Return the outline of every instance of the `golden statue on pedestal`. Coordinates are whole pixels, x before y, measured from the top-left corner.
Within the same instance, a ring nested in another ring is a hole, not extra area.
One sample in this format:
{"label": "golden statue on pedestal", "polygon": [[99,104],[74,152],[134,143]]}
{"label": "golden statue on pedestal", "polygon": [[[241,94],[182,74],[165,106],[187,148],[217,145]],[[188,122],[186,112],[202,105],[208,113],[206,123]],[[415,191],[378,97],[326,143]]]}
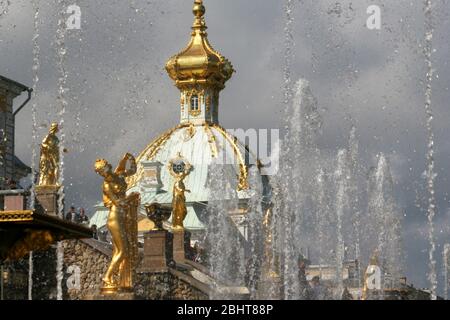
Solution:
{"label": "golden statue on pedestal", "polygon": [[60,159],[59,140],[56,135],[59,131],[59,127],[57,123],[52,123],[48,134],[43,140],[41,145],[40,158],[39,168],[40,174],[38,186],[57,186],[59,177],[59,163]]}
{"label": "golden statue on pedestal", "polygon": [[191,169],[191,165],[182,157],[179,152],[177,157],[169,162],[169,170],[171,174],[175,179],[173,187],[172,212],[172,230],[183,230],[184,228],[183,222],[187,214],[185,192],[190,192],[190,190],[187,190],[184,183],[184,179],[189,175]]}
{"label": "golden statue on pedestal", "polygon": [[[116,169],[112,172],[112,166],[106,160],[102,159],[97,160],[95,164],[95,171],[104,178],[103,189],[103,201],[105,206],[110,210],[108,218],[107,225],[112,237],[113,247],[113,254],[111,262],[103,278],[104,285],[102,289],[102,293],[116,293],[118,290],[123,291],[131,291],[133,287],[132,275],[136,265],[138,256],[137,237],[137,211],[140,201],[140,197],[138,193],[126,194],[127,188],[126,178],[136,173],[136,160],[131,154],[127,153],[119,163]],[[127,168],[128,163],[130,165],[128,170]]]}

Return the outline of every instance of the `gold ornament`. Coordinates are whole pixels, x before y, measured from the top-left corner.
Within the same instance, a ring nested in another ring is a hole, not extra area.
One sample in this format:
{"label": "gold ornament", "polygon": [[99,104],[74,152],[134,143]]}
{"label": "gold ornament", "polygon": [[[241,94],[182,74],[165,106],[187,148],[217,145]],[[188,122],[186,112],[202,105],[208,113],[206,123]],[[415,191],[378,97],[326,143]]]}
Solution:
{"label": "gold ornament", "polygon": [[154,227],[153,230],[160,231],[164,230],[163,226],[163,222],[168,220],[169,219],[172,212],[172,207],[168,206],[161,205],[157,203],[153,203],[149,205],[146,205],[145,208],[147,213],[147,217],[154,223]]}
{"label": "gold ornament", "polygon": [[58,123],[52,123],[48,134],[43,140],[41,144],[40,159],[39,167],[40,173],[38,186],[54,186],[58,185],[59,173],[59,163],[60,159],[59,140],[56,135],[59,130]]}
{"label": "gold ornament", "polygon": [[189,127],[186,128],[184,134],[184,141],[186,142],[193,138],[196,133],[196,129],[193,123],[191,123],[190,122]]}
{"label": "gold ornament", "polygon": [[206,31],[207,27],[204,19],[205,9],[203,2],[199,0],[195,0],[193,10],[195,18],[192,28],[191,38],[189,43],[186,48],[176,55],[170,58],[166,64],[166,69],[170,77],[175,81],[175,85],[181,90],[183,90],[198,84],[216,88],[219,90],[223,89],[226,81],[230,79],[234,71],[233,67],[229,61],[218,52],[212,48],[208,40]]}
{"label": "gold ornament", "polygon": [[175,179],[173,187],[172,212],[172,230],[183,230],[184,228],[183,222],[187,214],[185,192],[190,192],[190,190],[187,190],[184,183],[184,180],[189,173],[192,167],[191,166],[186,159],[183,158],[179,152],[177,157],[171,160],[168,165],[169,171]]}

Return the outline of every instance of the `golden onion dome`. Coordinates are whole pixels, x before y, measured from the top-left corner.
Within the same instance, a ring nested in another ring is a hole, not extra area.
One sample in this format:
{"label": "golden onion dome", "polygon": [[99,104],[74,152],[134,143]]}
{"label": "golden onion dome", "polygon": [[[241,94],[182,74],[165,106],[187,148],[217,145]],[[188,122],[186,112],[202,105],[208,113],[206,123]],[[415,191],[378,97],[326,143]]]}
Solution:
{"label": "golden onion dome", "polygon": [[166,69],[171,79],[175,80],[175,84],[180,90],[190,86],[198,84],[205,84],[220,90],[224,88],[225,84],[231,77],[234,71],[232,64],[224,57],[219,53],[213,49],[208,40],[206,31],[207,27],[204,19],[205,9],[202,0],[195,0],[193,10],[195,18],[192,28],[191,40],[185,49],[181,52],[170,58],[166,64]]}

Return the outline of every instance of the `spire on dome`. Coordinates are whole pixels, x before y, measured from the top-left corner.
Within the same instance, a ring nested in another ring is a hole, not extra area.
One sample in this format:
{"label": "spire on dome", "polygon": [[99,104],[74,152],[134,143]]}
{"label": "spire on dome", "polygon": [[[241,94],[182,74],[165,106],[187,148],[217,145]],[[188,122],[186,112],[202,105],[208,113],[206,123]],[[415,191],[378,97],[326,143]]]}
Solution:
{"label": "spire on dome", "polygon": [[192,85],[203,84],[221,90],[225,87],[225,82],[230,79],[234,70],[230,62],[218,52],[212,48],[208,40],[206,30],[207,28],[204,17],[206,10],[202,0],[194,0],[193,13],[195,17],[192,29],[190,42],[184,50],[169,59],[166,65],[166,69],[170,77],[175,81],[175,85],[181,90]]}

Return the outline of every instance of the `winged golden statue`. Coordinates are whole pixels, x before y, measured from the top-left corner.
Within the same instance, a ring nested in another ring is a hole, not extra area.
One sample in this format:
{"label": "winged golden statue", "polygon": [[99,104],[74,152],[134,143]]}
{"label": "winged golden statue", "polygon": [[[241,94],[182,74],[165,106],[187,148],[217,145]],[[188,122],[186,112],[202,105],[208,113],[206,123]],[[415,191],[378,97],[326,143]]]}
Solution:
{"label": "winged golden statue", "polygon": [[[104,204],[109,210],[107,226],[111,234],[113,246],[113,254],[111,262],[103,278],[103,282],[102,293],[114,293],[118,291],[132,291],[133,283],[132,279],[138,256],[137,237],[137,212],[140,201],[140,197],[138,193],[126,194],[127,188],[126,178],[136,173],[136,160],[131,154],[126,153],[113,172],[111,164],[103,159],[98,159],[95,164],[95,171],[104,178],[103,187],[103,200]],[[129,163],[129,169],[126,168]]]}

